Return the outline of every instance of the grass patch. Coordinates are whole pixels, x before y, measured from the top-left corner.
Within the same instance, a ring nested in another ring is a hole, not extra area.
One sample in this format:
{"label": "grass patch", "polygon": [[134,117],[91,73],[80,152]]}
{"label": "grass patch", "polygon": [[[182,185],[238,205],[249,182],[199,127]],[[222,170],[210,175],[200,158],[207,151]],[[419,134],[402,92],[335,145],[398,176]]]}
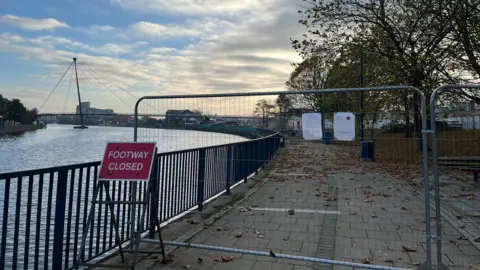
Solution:
{"label": "grass patch", "polygon": [[[422,164],[422,153],[418,151],[418,140],[413,133],[413,138],[405,138],[403,133],[386,134],[386,133],[377,132],[375,135],[375,155],[377,163],[402,164],[417,165]],[[437,138],[438,156],[456,157],[468,157],[480,155],[480,130],[453,130],[449,131],[438,131]],[[360,154],[360,139],[356,137],[356,140],[351,142],[341,142],[332,140],[333,144],[350,148],[351,155],[358,157]],[[430,158],[432,153],[431,151],[433,144],[432,135],[429,135],[428,142],[429,152]],[[366,136],[364,140],[369,141],[370,136]]]}

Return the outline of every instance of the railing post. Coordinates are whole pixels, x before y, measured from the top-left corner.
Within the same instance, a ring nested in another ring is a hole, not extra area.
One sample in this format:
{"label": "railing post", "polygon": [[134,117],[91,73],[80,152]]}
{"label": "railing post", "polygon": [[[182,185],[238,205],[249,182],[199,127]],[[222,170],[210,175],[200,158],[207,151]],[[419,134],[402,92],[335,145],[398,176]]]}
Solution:
{"label": "railing post", "polygon": [[206,149],[201,149],[200,151],[199,149],[198,179],[197,199],[198,211],[203,211],[204,194],[205,168]]}
{"label": "railing post", "polygon": [[[52,269],[62,269],[63,255],[63,243],[65,223],[65,207],[67,203],[66,201],[67,187],[68,170],[63,169],[58,172],[56,194],[56,198],[54,231],[53,252],[53,256]],[[70,200],[74,199],[70,196]],[[68,223],[67,226],[71,226]]]}
{"label": "railing post", "polygon": [[228,145],[230,146],[227,146],[227,159],[226,178],[226,195],[230,195],[231,193],[231,179],[232,161],[232,150],[233,146],[232,145]]}
{"label": "railing post", "polygon": [[245,142],[242,146],[241,158],[242,162],[242,177],[244,177],[244,183],[247,183],[248,177],[248,165],[249,167],[248,160],[248,150],[249,142]]}
{"label": "railing post", "polygon": [[[151,173],[150,180],[151,195],[150,202],[149,225],[149,232],[148,237],[151,239],[155,239],[156,222],[158,214],[159,206],[159,194],[158,190],[159,184],[158,169],[159,163],[158,161],[159,157],[155,156],[153,164],[153,169]],[[153,207],[154,204],[157,207]]]}

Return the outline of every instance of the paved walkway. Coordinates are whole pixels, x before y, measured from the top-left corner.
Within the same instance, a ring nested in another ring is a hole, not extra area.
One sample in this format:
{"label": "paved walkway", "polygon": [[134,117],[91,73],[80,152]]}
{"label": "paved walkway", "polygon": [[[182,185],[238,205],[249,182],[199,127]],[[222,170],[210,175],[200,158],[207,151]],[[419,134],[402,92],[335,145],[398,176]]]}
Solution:
{"label": "paved walkway", "polygon": [[[191,243],[313,257],[351,262],[413,269],[425,261],[426,257],[423,190],[406,184],[383,173],[367,172],[362,163],[352,159],[342,146],[329,145],[293,139],[287,141],[287,147],[277,159],[272,170],[263,178],[263,182],[254,193],[246,197],[213,223],[198,224],[190,228],[200,233],[186,239]],[[237,270],[244,269],[253,270],[276,269],[300,270],[313,269],[331,269],[331,266],[309,262],[190,248],[178,248],[170,252],[171,263],[164,265],[160,264],[156,255],[146,258],[138,264],[138,269],[193,269],[218,270],[222,269]],[[448,222],[443,222],[443,261],[450,269],[467,269],[480,264],[480,251]],[[432,241],[434,265],[436,263],[436,249]],[[351,267],[335,266],[334,269],[352,269]],[[191,220],[183,220],[177,226],[191,222]]]}

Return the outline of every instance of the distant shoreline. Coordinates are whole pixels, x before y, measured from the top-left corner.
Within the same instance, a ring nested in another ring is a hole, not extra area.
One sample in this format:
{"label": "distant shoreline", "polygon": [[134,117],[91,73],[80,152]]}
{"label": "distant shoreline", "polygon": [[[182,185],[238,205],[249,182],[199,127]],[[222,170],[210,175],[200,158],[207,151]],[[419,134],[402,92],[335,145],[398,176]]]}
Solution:
{"label": "distant shoreline", "polygon": [[32,131],[43,128],[43,126],[39,125],[22,125],[18,126],[14,126],[4,127],[0,127],[0,135],[8,134],[12,134],[30,131]]}

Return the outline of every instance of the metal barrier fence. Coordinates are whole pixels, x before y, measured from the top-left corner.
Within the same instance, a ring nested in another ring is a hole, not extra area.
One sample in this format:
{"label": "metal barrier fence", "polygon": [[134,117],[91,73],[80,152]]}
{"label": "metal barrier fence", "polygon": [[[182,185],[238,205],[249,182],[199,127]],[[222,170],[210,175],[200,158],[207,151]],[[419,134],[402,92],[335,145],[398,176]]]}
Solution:
{"label": "metal barrier fence", "polygon": [[[86,248],[86,260],[95,258],[115,248],[115,239],[114,228],[110,221],[106,206],[98,205],[92,224],[86,224],[89,204],[93,195],[93,188],[96,184],[100,161],[80,164],[19,172],[0,174],[0,198],[3,203],[1,219],[0,262],[0,269],[71,269],[76,267],[76,258],[84,226],[91,226]],[[163,222],[195,207],[201,210],[205,201],[222,192],[229,193],[232,185],[240,181],[246,181],[247,177],[264,166],[264,162],[271,159],[279,147],[279,134],[271,131],[268,137],[236,143],[157,154],[155,170],[151,180],[161,194],[157,201],[159,213],[150,212],[144,223],[145,228],[138,228],[141,213],[123,205],[114,205],[123,243],[129,240],[131,231],[130,222],[132,213],[136,213],[136,229],[145,232],[152,228],[148,221],[158,215]],[[122,182],[112,182],[109,187],[112,200],[128,200],[133,191],[132,183]],[[251,147],[258,147],[261,152],[250,152]],[[146,187],[141,182],[136,188],[141,191]],[[263,162],[247,162],[247,160],[260,160]]]}
{"label": "metal barrier fence", "polygon": [[[178,257],[195,258],[189,252],[189,248],[205,249],[203,261],[208,264],[208,257],[217,256],[216,260],[222,261],[223,252],[242,254],[240,258],[244,264],[251,264],[249,260],[242,260],[244,254],[274,257],[274,262],[313,266],[317,264],[376,269],[409,268],[420,263],[422,268],[431,269],[431,230],[428,153],[427,105],[425,95],[415,87],[401,86],[388,87],[329,89],[296,91],[160,96],[145,96],[136,103],[135,115],[150,115],[167,130],[135,130],[135,139],[139,141],[149,141],[160,133],[166,137],[183,141],[202,140],[212,141],[221,140],[213,135],[167,133],[169,128],[189,129],[196,126],[207,132],[218,124],[251,127],[271,128],[293,134],[292,127],[302,124],[302,113],[311,112],[322,113],[323,133],[322,143],[298,140],[293,136],[286,137],[286,150],[267,176],[262,186],[251,196],[212,225],[216,230],[208,229],[193,237],[189,243],[166,241],[167,245],[186,248],[180,249]],[[351,142],[337,140],[342,132],[341,128],[335,126],[334,116],[338,112],[352,112],[355,117],[356,132]],[[368,148],[371,144],[376,154],[375,163],[360,160],[360,147]],[[366,96],[368,107],[361,109],[356,101],[362,91]],[[279,96],[291,98],[290,105],[287,110],[279,100]],[[250,156],[242,162],[262,162],[257,156]],[[255,269],[268,269],[272,266],[261,261]],[[366,128],[365,132],[359,132],[360,120],[363,116]],[[175,263],[196,266],[194,261],[181,261]],[[378,119],[387,120],[384,125],[378,128]],[[136,125],[147,120],[136,117]],[[416,198],[411,200],[405,198],[413,193]],[[421,190],[423,200],[419,198],[417,187]],[[327,102],[333,102],[335,106],[326,107]],[[382,98],[390,100],[383,106]],[[259,149],[254,146],[250,151]]]}
{"label": "metal barrier fence", "polygon": [[[430,123],[432,134],[434,204],[436,217],[436,233],[432,236],[436,241],[436,251],[434,255],[439,269],[446,269],[452,265],[466,260],[462,256],[472,257],[477,254],[465,251],[468,247],[462,240],[468,240],[472,243],[478,243],[480,239],[480,229],[476,219],[480,217],[477,187],[479,179],[480,167],[480,109],[480,103],[474,101],[461,103],[455,102],[465,97],[464,90],[473,90],[474,93],[469,94],[470,98],[480,100],[480,85],[445,85],[434,90],[430,98]],[[449,227],[442,226],[442,216],[446,217],[455,229],[459,231],[459,235],[453,240],[448,237]],[[443,108],[436,105],[441,101],[438,97],[443,94],[449,96],[455,100],[442,104]],[[469,264],[474,265],[480,263],[480,260],[473,261]],[[478,250],[480,245],[475,245]]]}

